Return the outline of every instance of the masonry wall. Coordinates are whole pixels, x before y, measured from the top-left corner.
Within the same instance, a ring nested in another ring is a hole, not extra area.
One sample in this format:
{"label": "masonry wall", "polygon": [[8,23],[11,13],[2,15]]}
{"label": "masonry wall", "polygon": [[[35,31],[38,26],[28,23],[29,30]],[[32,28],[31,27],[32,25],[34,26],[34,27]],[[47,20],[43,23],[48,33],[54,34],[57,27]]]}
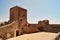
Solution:
{"label": "masonry wall", "polygon": [[44,28],[44,31],[48,32],[52,32],[56,33],[60,32],[60,24],[48,24],[50,25],[46,25]]}
{"label": "masonry wall", "polygon": [[60,32],[60,24],[49,24],[49,21],[47,20],[42,20],[44,21],[39,21],[38,24],[28,24],[28,27],[25,27],[24,31],[22,32],[28,33],[41,32],[51,32],[55,33]]}
{"label": "masonry wall", "polygon": [[29,24],[27,21],[27,10],[23,8],[17,6],[10,8],[10,17],[9,15],[10,19],[9,17],[9,23],[11,23],[4,26],[1,26],[0,29],[0,37],[4,39],[3,40],[7,39],[8,38],[15,37],[17,35],[18,36],[24,34],[32,33],[39,32],[44,32],[42,31],[47,32],[53,32],[57,33],[55,32],[60,32],[60,24],[49,24],[49,20],[38,21],[38,24]]}
{"label": "masonry wall", "polygon": [[[16,36],[14,34],[16,33],[14,33],[16,29],[16,25],[17,26],[15,22],[15,21],[10,24],[0,27],[0,36],[3,40],[7,40],[5,39],[9,38]],[[9,34],[9,35],[8,36],[8,34]]]}
{"label": "masonry wall", "polygon": [[49,21],[47,20],[42,20],[44,21],[39,21],[38,24],[38,29],[40,29],[42,31],[47,32],[51,32],[55,33],[60,32],[60,24],[49,24]]}
{"label": "masonry wall", "polygon": [[11,8],[10,9],[10,22],[15,21],[13,20],[17,21],[17,26],[18,24],[17,29],[18,27],[17,31],[20,31],[16,34],[20,35],[23,34],[23,30],[27,27],[27,10],[23,8],[16,6]]}
{"label": "masonry wall", "polygon": [[28,26],[29,30],[27,30],[31,33],[39,32],[40,30],[38,28],[38,24],[28,24]]}

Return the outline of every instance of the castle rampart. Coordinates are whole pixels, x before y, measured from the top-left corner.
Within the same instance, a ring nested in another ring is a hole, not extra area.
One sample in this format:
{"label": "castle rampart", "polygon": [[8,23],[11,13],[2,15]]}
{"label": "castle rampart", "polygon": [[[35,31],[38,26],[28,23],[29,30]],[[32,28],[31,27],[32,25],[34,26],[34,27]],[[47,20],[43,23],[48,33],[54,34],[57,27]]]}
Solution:
{"label": "castle rampart", "polygon": [[54,33],[60,32],[60,24],[49,24],[49,20],[38,21],[38,24],[31,24],[27,22],[27,10],[18,6],[17,6],[10,8],[10,15],[9,22],[7,22],[7,24],[3,26],[0,26],[0,36],[3,40],[7,40],[5,39],[9,38],[22,35],[23,34],[33,33],[38,32],[43,32],[41,31],[48,32],[56,32]]}

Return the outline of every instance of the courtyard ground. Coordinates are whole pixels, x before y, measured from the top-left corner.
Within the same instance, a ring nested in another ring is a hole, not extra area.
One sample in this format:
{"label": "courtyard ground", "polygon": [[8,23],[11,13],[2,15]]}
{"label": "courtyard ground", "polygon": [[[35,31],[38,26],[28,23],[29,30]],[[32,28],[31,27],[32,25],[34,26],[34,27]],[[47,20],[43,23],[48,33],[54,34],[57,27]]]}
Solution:
{"label": "courtyard ground", "polygon": [[8,39],[6,40],[54,40],[56,38],[57,34],[58,33],[54,33],[42,32],[38,32],[38,33],[26,34],[16,37]]}

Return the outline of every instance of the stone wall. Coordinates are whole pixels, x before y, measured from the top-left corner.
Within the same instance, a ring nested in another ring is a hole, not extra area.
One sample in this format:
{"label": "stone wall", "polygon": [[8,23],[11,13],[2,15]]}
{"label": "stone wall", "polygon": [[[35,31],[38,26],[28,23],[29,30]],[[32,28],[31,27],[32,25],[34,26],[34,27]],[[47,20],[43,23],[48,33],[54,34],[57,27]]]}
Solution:
{"label": "stone wall", "polygon": [[41,31],[38,29],[38,24],[28,24],[28,28],[27,32],[29,33],[33,33]]}
{"label": "stone wall", "polygon": [[23,32],[23,28],[27,27],[27,10],[21,7],[16,6],[11,8],[10,9],[10,22],[15,21],[13,20],[17,21],[17,25],[19,25],[17,27],[19,32],[18,33],[20,36],[21,32],[23,34],[22,30]]}
{"label": "stone wall", "polygon": [[[16,29],[16,25],[17,26],[15,22],[16,21],[13,22],[10,24],[0,27],[0,38],[1,36],[3,40],[7,39],[8,38],[14,37],[15,36],[14,33]],[[9,34],[9,35],[8,36],[8,34]]]}
{"label": "stone wall", "polygon": [[60,24],[49,24],[49,21],[47,20],[42,20],[44,21],[39,21],[38,23],[38,27],[41,31],[48,32],[54,32],[55,33],[60,32]]}
{"label": "stone wall", "polygon": [[44,21],[39,21],[38,24],[28,24],[28,26],[27,27],[23,27],[23,31],[21,32],[25,33],[29,33],[40,32],[44,31],[45,32],[51,32],[55,33],[60,32],[60,24],[49,24],[49,21],[47,20],[42,20]]}
{"label": "stone wall", "polygon": [[50,25],[46,25],[44,28],[44,31],[49,32],[54,32],[55,33],[60,32],[60,24],[48,24]]}
{"label": "stone wall", "polygon": [[4,40],[8,38],[15,37],[13,36],[18,36],[23,34],[32,33],[45,31],[43,32],[56,32],[54,33],[59,32],[60,32],[60,24],[49,24],[49,21],[48,20],[38,21],[38,24],[31,24],[27,22],[27,10],[23,8],[16,6],[11,8],[10,9],[10,17],[9,15],[10,19],[9,17],[9,23],[6,25],[0,27],[0,37]]}

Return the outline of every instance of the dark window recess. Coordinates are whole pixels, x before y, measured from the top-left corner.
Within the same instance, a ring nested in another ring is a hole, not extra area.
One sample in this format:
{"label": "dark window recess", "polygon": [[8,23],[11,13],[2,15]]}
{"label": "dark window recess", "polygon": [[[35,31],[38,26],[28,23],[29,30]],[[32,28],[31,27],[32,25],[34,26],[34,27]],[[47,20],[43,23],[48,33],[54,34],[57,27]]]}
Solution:
{"label": "dark window recess", "polygon": [[19,20],[22,21],[22,19]]}
{"label": "dark window recess", "polygon": [[22,29],[23,31],[23,28]]}
{"label": "dark window recess", "polygon": [[25,16],[24,14],[23,17]]}

